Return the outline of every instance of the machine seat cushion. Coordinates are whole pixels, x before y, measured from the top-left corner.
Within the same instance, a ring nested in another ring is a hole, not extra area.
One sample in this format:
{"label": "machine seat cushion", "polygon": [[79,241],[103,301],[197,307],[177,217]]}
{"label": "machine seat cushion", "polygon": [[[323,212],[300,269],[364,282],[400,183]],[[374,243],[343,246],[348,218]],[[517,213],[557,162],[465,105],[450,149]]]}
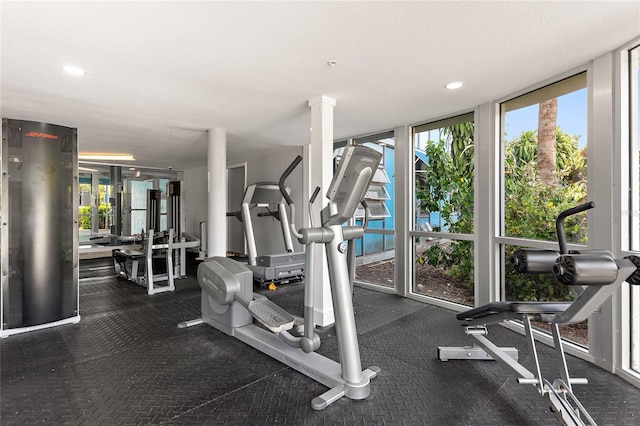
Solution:
{"label": "machine seat cushion", "polygon": [[533,315],[552,315],[564,312],[571,304],[570,302],[524,302],[518,301],[514,302],[505,301],[501,302],[494,302],[466,311],[457,314],[458,320],[468,321],[476,319],[489,317],[497,314],[514,313],[514,319],[526,314]]}
{"label": "machine seat cushion", "polygon": [[113,252],[113,256],[116,257],[119,255],[128,258],[133,259],[140,258],[144,258],[145,254],[141,252],[133,250],[125,249],[114,249]]}

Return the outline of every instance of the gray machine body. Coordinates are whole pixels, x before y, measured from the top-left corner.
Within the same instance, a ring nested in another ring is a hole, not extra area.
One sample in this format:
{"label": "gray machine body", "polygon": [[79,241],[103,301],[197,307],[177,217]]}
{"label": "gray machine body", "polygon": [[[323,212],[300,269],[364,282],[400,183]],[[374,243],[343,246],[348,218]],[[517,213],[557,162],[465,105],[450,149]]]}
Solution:
{"label": "gray machine body", "polygon": [[65,323],[74,323],[80,320],[79,312],[78,261],[77,134],[76,129],[49,124],[20,120],[2,119],[3,138],[0,151],[2,178],[1,186],[0,213],[2,220],[0,236],[1,316],[0,337]]}
{"label": "gray machine body", "polygon": [[[297,234],[299,241],[305,245],[324,244],[326,252],[335,322],[339,363],[314,352],[319,346],[319,338],[313,331],[313,283],[310,279],[305,282],[305,336],[298,339],[287,332],[294,326],[294,318],[272,302],[252,294],[253,274],[249,266],[225,257],[213,257],[204,261],[198,268],[198,281],[202,289],[202,321],[242,341],[321,383],[331,389],[311,400],[312,409],[320,410],[344,396],[351,399],[365,399],[370,393],[370,380],[378,374],[379,368],[374,366],[362,370],[353,305],[351,283],[348,271],[344,241],[362,236],[362,227],[345,227],[341,226],[355,213],[356,207],[362,200],[381,159],[381,154],[364,146],[348,146],[330,188],[328,207],[322,212],[322,228],[302,228]],[[284,180],[301,160],[299,156],[281,178],[282,194],[285,194]],[[289,224],[283,206],[280,216],[281,222]],[[273,257],[268,261],[276,265],[284,259]],[[248,217],[249,203],[243,203],[243,211]],[[253,319],[257,320],[263,327],[253,324]],[[195,321],[184,325],[186,326],[199,323]],[[289,196],[288,202],[294,208]]]}
{"label": "gray machine body", "polygon": [[234,336],[236,328],[252,324],[253,318],[250,312],[239,303],[234,303],[234,292],[240,292],[246,299],[251,299],[253,290],[253,272],[244,265],[229,258],[219,257],[206,259],[199,267],[197,273],[202,292],[202,318],[204,322],[229,335]]}
{"label": "gray machine body", "polygon": [[[516,261],[522,273],[538,273],[552,270],[560,281],[583,286],[574,302],[540,302],[502,301],[489,303],[457,314],[458,319],[466,322],[465,333],[473,339],[473,345],[461,347],[438,347],[439,359],[443,361],[454,359],[496,360],[512,370],[518,375],[518,383],[536,386],[539,394],[547,399],[560,424],[567,425],[595,425],[595,421],[573,393],[572,384],[587,384],[587,378],[570,378],[558,324],[573,324],[583,322],[625,282],[638,269],[630,259],[615,259],[611,253],[600,250],[585,251],[573,254],[544,253],[538,250],[532,250],[525,253],[518,253]],[[499,347],[487,338],[487,325],[513,320],[522,321],[529,350],[529,356],[533,358],[535,369],[531,371],[518,362],[517,349],[510,347]],[[535,342],[532,321],[549,323],[560,377],[552,381],[543,377]],[[572,263],[570,280],[557,276],[568,273],[558,266],[567,264],[570,259]]]}
{"label": "gray machine body", "polygon": [[341,369],[339,363],[328,359],[314,352],[306,353],[297,348],[284,345],[281,339],[275,334],[253,324],[253,317],[249,310],[240,303],[233,303],[236,291],[250,299],[252,295],[252,272],[246,265],[225,257],[212,257],[202,263],[198,270],[198,277],[202,290],[202,305],[203,321],[217,329],[244,342],[301,372],[307,374],[324,385],[332,388],[340,382]]}

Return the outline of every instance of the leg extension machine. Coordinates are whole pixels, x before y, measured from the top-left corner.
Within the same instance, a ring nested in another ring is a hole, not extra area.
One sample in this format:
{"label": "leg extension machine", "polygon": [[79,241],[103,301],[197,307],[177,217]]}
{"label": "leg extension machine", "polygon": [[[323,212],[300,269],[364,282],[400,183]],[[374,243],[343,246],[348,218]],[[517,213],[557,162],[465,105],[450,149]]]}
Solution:
{"label": "leg extension machine", "polygon": [[[438,347],[439,360],[446,361],[453,359],[474,359],[495,360],[512,369],[518,376],[518,383],[535,386],[539,394],[546,398],[559,423],[565,425],[596,425],[594,420],[572,392],[572,384],[587,384],[587,379],[570,377],[559,331],[558,325],[579,323],[587,319],[625,280],[631,283],[638,282],[637,265],[640,265],[640,258],[615,259],[610,252],[602,250],[588,250],[567,254],[563,223],[565,217],[594,207],[594,203],[587,203],[561,213],[556,222],[560,252],[545,250],[518,250],[511,259],[517,272],[534,274],[551,273],[564,285],[577,286],[582,291],[573,303],[557,302],[494,302],[458,314],[457,318],[465,323],[465,331],[474,341],[474,346],[458,347]],[[500,348],[486,338],[488,325],[511,320],[521,320],[524,325],[528,346],[535,363],[535,372],[530,371],[517,362],[517,350],[513,348]],[[542,376],[531,321],[544,322],[550,324],[560,377],[551,382]]]}

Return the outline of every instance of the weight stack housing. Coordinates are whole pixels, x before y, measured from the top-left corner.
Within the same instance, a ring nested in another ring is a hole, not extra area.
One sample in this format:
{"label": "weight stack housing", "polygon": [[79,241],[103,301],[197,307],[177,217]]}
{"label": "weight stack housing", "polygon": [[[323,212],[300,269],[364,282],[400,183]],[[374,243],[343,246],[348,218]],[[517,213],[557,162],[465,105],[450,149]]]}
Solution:
{"label": "weight stack housing", "polygon": [[0,268],[2,299],[1,313],[2,325],[0,332],[3,336],[63,323],[79,321],[78,290],[78,196],[77,129],[36,122],[2,118],[1,172],[2,178],[1,203]]}

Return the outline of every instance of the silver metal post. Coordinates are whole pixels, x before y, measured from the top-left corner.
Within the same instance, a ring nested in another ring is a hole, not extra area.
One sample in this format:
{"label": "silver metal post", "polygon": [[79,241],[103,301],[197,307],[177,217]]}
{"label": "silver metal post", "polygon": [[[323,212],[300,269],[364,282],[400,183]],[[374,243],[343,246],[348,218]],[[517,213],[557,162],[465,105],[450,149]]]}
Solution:
{"label": "silver metal post", "polygon": [[329,242],[325,244],[331,287],[340,360],[343,379],[349,383],[360,383],[363,379],[359,350],[358,339],[355,322],[350,284],[345,255],[346,247],[343,240],[342,225],[334,225],[330,227],[334,234],[334,238]]}

